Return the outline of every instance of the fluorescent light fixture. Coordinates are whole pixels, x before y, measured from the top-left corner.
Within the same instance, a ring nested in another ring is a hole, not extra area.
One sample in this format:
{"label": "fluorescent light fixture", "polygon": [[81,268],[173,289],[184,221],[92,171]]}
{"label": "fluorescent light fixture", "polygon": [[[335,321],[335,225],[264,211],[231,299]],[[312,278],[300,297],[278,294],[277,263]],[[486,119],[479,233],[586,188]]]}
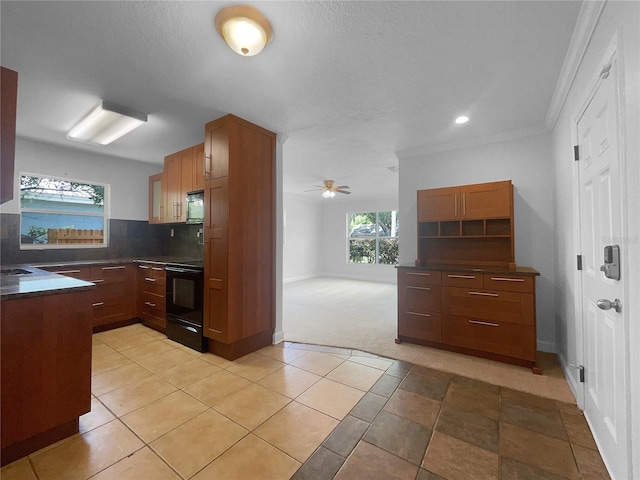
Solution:
{"label": "fluorescent light fixture", "polygon": [[103,101],[100,105],[82,120],[68,132],[67,138],[73,140],[102,146],[107,145],[141,125],[147,121],[147,115],[132,110],[106,101]]}
{"label": "fluorescent light fixture", "polygon": [[455,119],[455,123],[458,124],[463,124],[469,121],[469,117],[465,116],[460,116]]}
{"label": "fluorescent light fixture", "polygon": [[264,15],[254,7],[247,5],[233,5],[222,8],[217,14],[214,21],[215,28],[232,50],[243,56],[251,56],[256,55],[261,52],[268,43],[272,40],[273,34],[272,28],[269,22]]}

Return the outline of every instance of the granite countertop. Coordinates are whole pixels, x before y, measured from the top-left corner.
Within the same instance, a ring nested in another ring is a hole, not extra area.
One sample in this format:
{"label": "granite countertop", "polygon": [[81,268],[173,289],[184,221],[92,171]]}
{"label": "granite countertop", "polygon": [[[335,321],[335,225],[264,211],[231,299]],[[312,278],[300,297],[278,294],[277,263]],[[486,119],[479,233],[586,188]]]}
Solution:
{"label": "granite countertop", "polygon": [[502,274],[506,275],[510,274],[540,276],[540,273],[532,267],[517,267],[514,269],[495,267],[481,267],[458,265],[440,265],[418,266],[411,264],[405,264],[403,265],[397,265],[396,268],[400,269],[405,268],[409,269],[428,270],[444,270],[452,272],[462,272],[485,273]]}
{"label": "granite countertop", "polygon": [[[73,292],[90,289],[96,287],[93,283],[65,276],[44,271],[34,267],[28,266],[20,266],[19,268],[29,272],[28,274],[14,275],[0,274],[0,297],[3,301],[12,299]],[[3,270],[10,267],[3,266]]]}
{"label": "granite countertop", "polygon": [[189,262],[200,260],[191,258],[163,256],[165,257],[148,257],[68,261],[60,262],[41,262],[30,264],[2,265],[2,270],[13,269],[22,269],[28,271],[28,274],[14,275],[0,274],[0,296],[2,300],[63,293],[67,293],[71,291],[85,290],[95,287],[94,283],[42,270],[37,267],[78,267],[134,263],[145,262],[160,264]]}

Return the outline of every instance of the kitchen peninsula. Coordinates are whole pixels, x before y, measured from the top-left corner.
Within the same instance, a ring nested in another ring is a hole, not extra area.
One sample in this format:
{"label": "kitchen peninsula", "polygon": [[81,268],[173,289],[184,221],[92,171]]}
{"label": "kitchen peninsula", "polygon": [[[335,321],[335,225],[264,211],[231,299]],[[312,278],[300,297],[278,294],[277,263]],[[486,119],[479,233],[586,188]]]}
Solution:
{"label": "kitchen peninsula", "polygon": [[96,287],[91,283],[27,267],[15,268],[4,268],[0,277],[1,311],[1,389],[2,393],[1,416],[1,461],[4,465],[54,442],[78,432],[78,417],[90,411],[91,361],[91,290]]}

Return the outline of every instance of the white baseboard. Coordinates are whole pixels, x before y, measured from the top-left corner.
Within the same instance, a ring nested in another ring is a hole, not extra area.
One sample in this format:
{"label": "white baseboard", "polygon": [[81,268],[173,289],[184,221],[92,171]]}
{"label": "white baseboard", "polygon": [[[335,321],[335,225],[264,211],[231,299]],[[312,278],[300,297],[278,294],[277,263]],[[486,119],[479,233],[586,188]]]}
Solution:
{"label": "white baseboard", "polygon": [[273,343],[274,345],[280,343],[284,341],[284,332],[285,331],[281,330],[273,333]]}
{"label": "white baseboard", "polygon": [[314,274],[310,275],[305,275],[297,277],[294,277],[283,279],[283,284],[295,282],[314,278],[318,277],[320,275]]}
{"label": "white baseboard", "polygon": [[578,407],[582,410],[585,406],[581,404],[582,402],[581,397],[578,393],[581,388],[575,376],[575,369],[569,366],[564,356],[559,353],[558,356],[561,366],[570,389],[576,400]]}
{"label": "white baseboard", "polygon": [[352,275],[340,274],[335,274],[323,273],[317,276],[327,278],[336,278],[354,280],[375,282],[382,283],[397,284],[397,277],[391,278],[383,278],[363,276]]}
{"label": "white baseboard", "polygon": [[537,350],[550,353],[558,353],[557,351],[557,347],[555,343],[555,342],[537,340]]}

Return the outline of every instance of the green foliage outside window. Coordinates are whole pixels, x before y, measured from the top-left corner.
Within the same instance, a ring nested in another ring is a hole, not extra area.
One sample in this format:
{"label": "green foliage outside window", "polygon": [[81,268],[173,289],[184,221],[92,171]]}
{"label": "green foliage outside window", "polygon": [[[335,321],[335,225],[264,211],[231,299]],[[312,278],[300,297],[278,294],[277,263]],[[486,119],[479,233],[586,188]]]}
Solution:
{"label": "green foliage outside window", "polygon": [[348,236],[349,262],[353,263],[382,264],[394,265],[398,263],[398,226],[397,212],[393,211],[382,212],[348,213]]}

